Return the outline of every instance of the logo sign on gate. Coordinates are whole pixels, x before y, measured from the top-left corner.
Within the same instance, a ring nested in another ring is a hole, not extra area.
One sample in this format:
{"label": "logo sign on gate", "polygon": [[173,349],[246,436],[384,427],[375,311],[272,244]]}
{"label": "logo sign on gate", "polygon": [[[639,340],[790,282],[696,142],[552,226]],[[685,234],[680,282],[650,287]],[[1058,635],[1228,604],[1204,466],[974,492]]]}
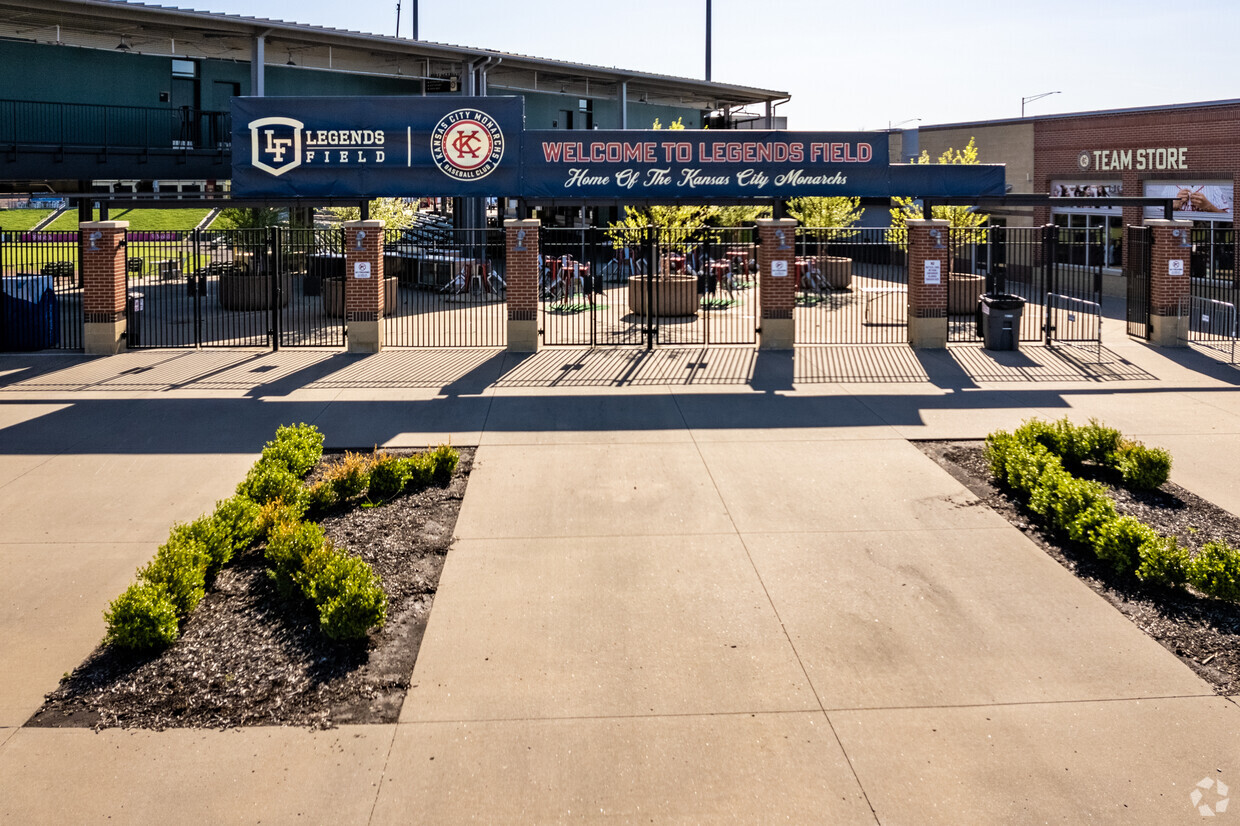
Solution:
{"label": "logo sign on gate", "polygon": [[463,97],[434,95],[419,97],[323,98],[233,98],[233,194],[245,197],[368,198],[382,196],[498,196],[536,199],[690,201],[721,197],[783,199],[801,196],[948,197],[1005,194],[1003,166],[889,164],[887,133],[712,130],[655,130],[524,131],[524,99],[517,97]]}

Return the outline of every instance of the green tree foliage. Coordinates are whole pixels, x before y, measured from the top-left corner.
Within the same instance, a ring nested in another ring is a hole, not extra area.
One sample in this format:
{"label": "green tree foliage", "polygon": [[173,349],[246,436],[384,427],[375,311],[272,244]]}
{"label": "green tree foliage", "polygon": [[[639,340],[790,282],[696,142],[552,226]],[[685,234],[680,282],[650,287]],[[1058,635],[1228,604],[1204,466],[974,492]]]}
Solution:
{"label": "green tree foliage", "polygon": [[[381,198],[370,201],[369,206],[369,216],[371,220],[383,220],[388,227],[405,227],[411,225],[417,212],[416,205],[416,200],[411,202],[403,198]],[[327,210],[341,221],[351,221],[360,220],[360,207],[332,207]]]}
{"label": "green tree foliage", "polygon": [[261,229],[285,225],[287,221],[287,214],[284,210],[271,208],[232,208],[223,210],[213,224],[211,229]]}
{"label": "green tree foliage", "polygon": [[803,226],[810,227],[850,227],[860,219],[862,211],[859,198],[843,197],[807,196],[790,199],[787,212]]}
{"label": "green tree foliage", "polygon": [[[924,219],[924,210],[910,197],[894,197],[891,211],[891,226],[888,233],[890,241],[903,244],[907,242],[907,220]],[[975,211],[971,206],[933,206],[931,219],[947,220],[953,229],[969,229],[983,226],[988,220],[989,216]],[[971,137],[967,145],[959,150],[950,147],[942,153],[934,163],[961,165],[977,165],[979,161],[975,139]],[[923,150],[918,158],[911,162],[917,164],[931,164],[928,152]]]}

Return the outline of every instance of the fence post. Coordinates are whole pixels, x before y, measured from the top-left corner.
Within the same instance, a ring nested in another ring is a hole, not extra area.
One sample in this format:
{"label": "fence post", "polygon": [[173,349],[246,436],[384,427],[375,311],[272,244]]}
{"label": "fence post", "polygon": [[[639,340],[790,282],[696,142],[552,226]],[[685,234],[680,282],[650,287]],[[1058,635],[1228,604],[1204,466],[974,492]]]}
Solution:
{"label": "fence post", "polygon": [[1149,340],[1152,345],[1167,347],[1186,346],[1188,318],[1180,315],[1181,301],[1190,297],[1191,240],[1192,221],[1183,220],[1147,219],[1144,224],[1151,228],[1150,271],[1149,291],[1150,299]]}
{"label": "fence post", "polygon": [[540,243],[540,221],[536,219],[505,220],[507,317],[507,351],[514,353],[537,353],[539,343],[538,322],[538,298]]}
{"label": "fence post", "polygon": [[81,254],[80,269],[83,281],[83,343],[85,353],[91,355],[114,355],[124,350],[127,333],[126,248],[125,237],[129,222],[125,221],[80,222]]}
{"label": "fence post", "polygon": [[913,219],[907,221],[908,245],[908,328],[909,343],[913,348],[934,349],[946,349],[948,328],[947,308],[950,273],[950,221],[938,219]]}
{"label": "fence post", "polygon": [[757,254],[759,273],[760,328],[759,349],[793,349],[796,338],[794,314],[796,293],[795,240],[797,220],[785,218],[781,219],[757,219],[758,243]]}
{"label": "fence post", "polygon": [[348,353],[377,353],[382,349],[385,282],[384,271],[384,220],[359,220],[344,222],[345,260],[344,297]]}

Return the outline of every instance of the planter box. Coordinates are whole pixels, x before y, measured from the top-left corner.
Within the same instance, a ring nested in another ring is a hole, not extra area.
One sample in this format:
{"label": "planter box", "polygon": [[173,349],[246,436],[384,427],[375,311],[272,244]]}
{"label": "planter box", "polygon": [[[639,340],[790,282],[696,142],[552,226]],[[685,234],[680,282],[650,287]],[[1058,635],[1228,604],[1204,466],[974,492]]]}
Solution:
{"label": "planter box", "polygon": [[[322,281],[322,295],[324,314],[330,317],[343,317],[345,301],[344,296],[344,279],[330,278]],[[399,301],[398,284],[398,277],[386,277],[384,281],[384,316],[392,315]]]}
{"label": "planter box", "polygon": [[[220,305],[226,310],[239,311],[267,310],[271,309],[271,296],[272,284],[270,276],[260,275],[221,274],[218,279],[218,296]],[[287,273],[280,275],[281,281],[281,307],[287,306],[292,289],[291,276]],[[197,277],[204,286],[206,281],[206,275],[201,275]]]}
{"label": "planter box", "polygon": [[847,257],[829,256],[819,256],[818,261],[819,271],[825,279],[828,286],[833,289],[840,290],[851,288],[852,275],[851,271],[852,259]]}
{"label": "planter box", "polygon": [[[655,275],[654,292],[655,304],[652,315],[662,317],[685,317],[697,315],[699,297],[697,291],[697,277],[688,275]],[[634,275],[629,278],[628,284],[630,312],[640,315],[646,314],[647,282],[650,276]]]}
{"label": "planter box", "polygon": [[949,276],[948,315],[975,314],[981,293],[985,292],[985,276],[979,275],[952,272]]}

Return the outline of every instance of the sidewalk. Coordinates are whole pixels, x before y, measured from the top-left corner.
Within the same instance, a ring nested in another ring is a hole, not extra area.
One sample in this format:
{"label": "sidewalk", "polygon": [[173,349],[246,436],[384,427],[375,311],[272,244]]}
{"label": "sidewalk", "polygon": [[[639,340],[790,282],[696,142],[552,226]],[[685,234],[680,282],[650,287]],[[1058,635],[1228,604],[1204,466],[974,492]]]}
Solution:
{"label": "sidewalk", "polygon": [[[907,439],[979,437],[1031,417],[1095,417],[1175,454],[1174,481],[1240,514],[1234,469],[1240,461],[1240,372],[1192,351],[1156,351],[1108,331],[1102,364],[1032,348],[1005,354],[960,347],[936,354],[897,348],[826,348],[789,355],[737,350],[547,351],[522,360],[491,352],[387,352],[367,358],[325,353],[139,352],[101,361],[68,356],[0,357],[0,762],[2,822],[567,822],[1023,823],[1053,820],[1162,824],[1200,821],[1188,795],[1202,777],[1240,784],[1240,711],[999,517],[970,505],[975,499]],[[313,421],[333,446],[479,444],[475,466],[400,723],[311,733],[293,729],[146,732],[21,729],[20,725],[102,636],[102,610],[176,520],[190,519],[230,492],[278,422]]]}

